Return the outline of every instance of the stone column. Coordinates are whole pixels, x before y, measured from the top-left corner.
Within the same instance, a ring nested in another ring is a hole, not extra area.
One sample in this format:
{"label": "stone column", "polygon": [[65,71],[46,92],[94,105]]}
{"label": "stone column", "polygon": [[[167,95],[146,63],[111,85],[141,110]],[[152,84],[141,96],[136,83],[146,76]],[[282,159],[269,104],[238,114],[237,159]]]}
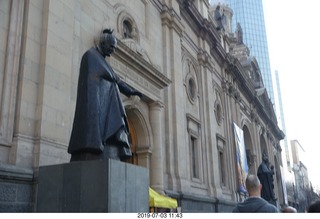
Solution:
{"label": "stone column", "polygon": [[158,102],[154,102],[149,105],[150,111],[150,122],[152,130],[153,139],[152,152],[151,158],[150,177],[150,186],[154,189],[161,193],[163,193],[164,188],[163,183],[163,173],[164,175],[163,166],[163,161],[164,159],[162,146],[163,148],[163,141],[162,136],[163,138],[162,125],[162,110],[163,106],[162,103]]}

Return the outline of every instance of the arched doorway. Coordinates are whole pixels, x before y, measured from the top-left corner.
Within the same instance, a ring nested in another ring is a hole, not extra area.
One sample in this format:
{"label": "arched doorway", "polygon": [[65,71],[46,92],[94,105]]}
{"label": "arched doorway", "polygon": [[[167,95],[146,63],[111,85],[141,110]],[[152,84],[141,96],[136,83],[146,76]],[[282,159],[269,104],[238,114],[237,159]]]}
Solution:
{"label": "arched doorway", "polygon": [[125,162],[141,166],[150,169],[151,149],[150,151],[152,139],[150,125],[146,118],[148,116],[144,116],[136,105],[134,107],[129,100],[124,101],[127,117],[129,129],[129,141],[131,148],[132,153],[132,157]]}
{"label": "arched doorway", "polygon": [[132,154],[132,157],[126,160],[125,162],[130,163],[136,165],[138,165],[137,145],[137,138],[135,129],[130,118],[128,118],[129,134],[129,141]]}

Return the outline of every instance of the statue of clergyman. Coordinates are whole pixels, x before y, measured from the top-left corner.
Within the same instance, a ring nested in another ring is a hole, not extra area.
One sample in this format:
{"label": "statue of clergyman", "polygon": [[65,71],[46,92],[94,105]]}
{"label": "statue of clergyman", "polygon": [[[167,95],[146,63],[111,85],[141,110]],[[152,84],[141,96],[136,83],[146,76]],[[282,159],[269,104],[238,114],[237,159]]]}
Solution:
{"label": "statue of clergyman", "polygon": [[120,92],[127,96],[136,95],[141,98],[142,94],[128,85],[119,78],[105,58],[113,53],[117,46],[117,41],[109,28],[102,31],[98,45],[88,50],[82,57],[78,83],[76,107],[73,125],[68,151],[71,155],[71,161],[92,160],[98,160],[110,158],[120,160],[126,160],[132,156],[128,139],[129,130],[125,111],[120,94]]}
{"label": "statue of clergyman", "polygon": [[276,200],[274,190],[274,181],[273,177],[274,173],[274,170],[270,168],[270,164],[269,162],[268,155],[264,152],[262,156],[262,162],[259,166],[257,174],[260,181],[262,185],[261,196],[263,198],[267,201],[275,205],[276,205]]}

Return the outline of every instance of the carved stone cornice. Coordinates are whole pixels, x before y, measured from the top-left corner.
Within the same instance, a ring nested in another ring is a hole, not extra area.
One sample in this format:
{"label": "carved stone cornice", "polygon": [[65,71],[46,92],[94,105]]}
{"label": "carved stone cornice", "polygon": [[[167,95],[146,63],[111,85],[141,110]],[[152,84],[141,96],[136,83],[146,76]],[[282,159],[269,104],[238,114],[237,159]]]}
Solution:
{"label": "carved stone cornice", "polygon": [[209,54],[205,51],[204,50],[200,50],[198,54],[198,60],[199,64],[208,68],[211,69],[213,68],[213,64],[212,63],[210,54]]}
{"label": "carved stone cornice", "polygon": [[181,10],[181,15],[186,18],[190,18],[188,20],[193,21],[191,22],[197,26],[192,25],[191,24],[192,28],[198,28],[194,31],[197,33],[203,33],[202,37],[208,37],[208,39],[213,39],[219,41],[220,37],[220,36],[219,32],[215,29],[213,22],[203,17],[202,15],[195,6],[193,2],[193,0],[178,0]]}
{"label": "carved stone cornice", "polygon": [[215,25],[212,21],[205,18],[204,18],[195,6],[192,0],[178,0],[181,10],[181,16],[183,17],[193,30],[196,33],[203,39],[207,41],[210,46],[210,55],[212,55],[220,64],[223,63],[226,54],[224,48],[221,46],[220,41],[220,33],[216,30]]}
{"label": "carved stone cornice", "polygon": [[181,21],[181,18],[177,12],[172,8],[171,8],[165,4],[162,4],[162,8],[160,14],[162,25],[168,26],[170,29],[174,29],[179,36],[181,37],[184,30],[184,27]]}
{"label": "carved stone cornice", "polygon": [[228,53],[225,60],[228,72],[230,72],[236,80],[239,87],[239,89],[248,99],[252,101],[252,104],[256,110],[257,116],[261,118],[264,123],[268,125],[274,135],[275,136],[280,140],[284,139],[284,135],[283,133],[279,128],[275,120],[274,120],[272,112],[270,112],[271,108],[268,108],[262,104],[261,100],[259,98],[256,94],[253,83],[250,80],[247,76],[246,77],[245,71],[239,62],[236,58],[229,54]]}
{"label": "carved stone cornice", "polygon": [[149,92],[149,94],[144,94],[147,95],[152,94],[153,97],[150,99],[160,99],[160,90],[168,86],[172,81],[168,78],[161,72],[139,54],[130,48],[124,43],[119,40],[116,52],[113,55],[114,58],[110,60],[113,68],[119,72],[121,76],[129,78],[129,81],[135,81],[135,86],[139,86]]}

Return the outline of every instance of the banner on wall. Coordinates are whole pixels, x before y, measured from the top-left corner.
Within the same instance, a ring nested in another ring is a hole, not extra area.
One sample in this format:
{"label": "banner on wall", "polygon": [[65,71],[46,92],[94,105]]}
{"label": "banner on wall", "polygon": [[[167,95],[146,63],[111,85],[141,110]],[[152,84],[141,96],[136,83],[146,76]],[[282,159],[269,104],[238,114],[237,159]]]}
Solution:
{"label": "banner on wall", "polygon": [[241,193],[246,194],[247,192],[245,185],[245,181],[248,174],[248,167],[246,154],[246,150],[245,146],[243,130],[240,128],[234,123],[233,123],[235,139],[236,147],[236,159],[238,183],[239,189],[238,191]]}

